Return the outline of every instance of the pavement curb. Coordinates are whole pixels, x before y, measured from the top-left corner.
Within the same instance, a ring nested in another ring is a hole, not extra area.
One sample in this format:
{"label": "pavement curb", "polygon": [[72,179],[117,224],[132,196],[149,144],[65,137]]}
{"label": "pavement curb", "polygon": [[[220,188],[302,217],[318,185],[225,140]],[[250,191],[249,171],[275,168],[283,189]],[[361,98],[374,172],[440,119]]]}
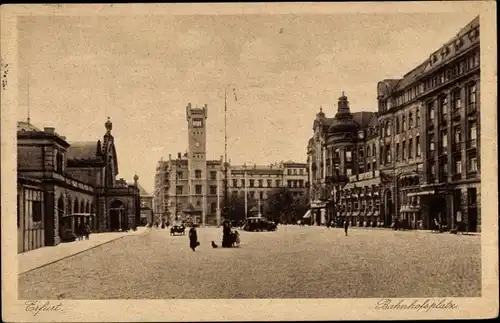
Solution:
{"label": "pavement curb", "polygon": [[30,272],[44,267],[55,263],[68,258],[78,255],[82,253],[93,249],[112,242],[133,235],[125,235],[127,236],[122,236],[115,238],[93,246],[87,249],[82,250],[77,252],[63,257],[47,263],[28,270],[23,272],[19,272],[18,275],[25,274]]}

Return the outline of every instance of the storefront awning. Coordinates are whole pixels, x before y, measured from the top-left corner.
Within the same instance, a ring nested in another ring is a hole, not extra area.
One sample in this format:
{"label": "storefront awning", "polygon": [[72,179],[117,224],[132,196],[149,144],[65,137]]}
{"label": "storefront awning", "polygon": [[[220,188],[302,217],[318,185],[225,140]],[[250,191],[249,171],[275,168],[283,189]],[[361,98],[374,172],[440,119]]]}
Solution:
{"label": "storefront awning", "polygon": [[311,216],[311,210],[308,210],[303,217],[305,219],[312,217]]}
{"label": "storefront awning", "polygon": [[436,191],[434,190],[425,190],[427,191],[415,192],[411,192],[407,194],[408,197],[417,196],[434,195],[436,194]]}

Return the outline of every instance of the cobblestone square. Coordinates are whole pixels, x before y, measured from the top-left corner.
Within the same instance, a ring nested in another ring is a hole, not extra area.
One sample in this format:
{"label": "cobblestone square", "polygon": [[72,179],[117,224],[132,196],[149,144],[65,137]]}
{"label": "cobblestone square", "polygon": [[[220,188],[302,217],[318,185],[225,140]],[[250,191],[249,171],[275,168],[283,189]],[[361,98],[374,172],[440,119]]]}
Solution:
{"label": "cobblestone square", "polygon": [[195,299],[248,298],[348,298],[411,297],[479,297],[481,292],[480,236],[441,234],[427,232],[353,228],[346,237],[342,229],[320,227],[280,226],[277,232],[241,232],[241,248],[213,249],[209,244],[213,240],[220,245],[222,228],[199,228],[198,233],[201,246],[195,253],[189,249],[187,236],[169,236],[169,230],[152,229],[141,235],[129,236],[19,276],[19,293],[21,299],[158,299],[186,298]]}

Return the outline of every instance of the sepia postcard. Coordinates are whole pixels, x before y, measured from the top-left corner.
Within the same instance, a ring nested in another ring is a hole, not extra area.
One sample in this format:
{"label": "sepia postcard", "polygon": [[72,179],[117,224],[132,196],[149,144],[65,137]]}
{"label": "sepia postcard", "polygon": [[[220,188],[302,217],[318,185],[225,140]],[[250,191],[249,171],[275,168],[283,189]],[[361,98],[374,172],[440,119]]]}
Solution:
{"label": "sepia postcard", "polygon": [[260,321],[469,319],[498,317],[498,209],[496,3],[491,1],[419,2],[88,4],[5,5],[1,7],[1,156],[2,318],[5,322]]}

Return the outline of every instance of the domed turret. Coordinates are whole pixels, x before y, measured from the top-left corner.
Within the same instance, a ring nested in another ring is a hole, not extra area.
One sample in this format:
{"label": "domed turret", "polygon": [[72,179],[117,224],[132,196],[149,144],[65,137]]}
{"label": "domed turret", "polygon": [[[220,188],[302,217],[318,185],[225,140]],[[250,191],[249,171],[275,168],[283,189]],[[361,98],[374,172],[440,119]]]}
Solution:
{"label": "domed turret", "polygon": [[347,98],[342,91],[342,95],[338,101],[338,110],[336,114],[332,124],[329,128],[329,133],[340,133],[353,132],[357,130],[358,124],[353,120],[353,116],[350,112],[349,103]]}
{"label": "domed turret", "polygon": [[105,127],[107,131],[107,133],[110,133],[112,129],[112,121],[111,123],[110,118],[109,116],[105,124]]}

